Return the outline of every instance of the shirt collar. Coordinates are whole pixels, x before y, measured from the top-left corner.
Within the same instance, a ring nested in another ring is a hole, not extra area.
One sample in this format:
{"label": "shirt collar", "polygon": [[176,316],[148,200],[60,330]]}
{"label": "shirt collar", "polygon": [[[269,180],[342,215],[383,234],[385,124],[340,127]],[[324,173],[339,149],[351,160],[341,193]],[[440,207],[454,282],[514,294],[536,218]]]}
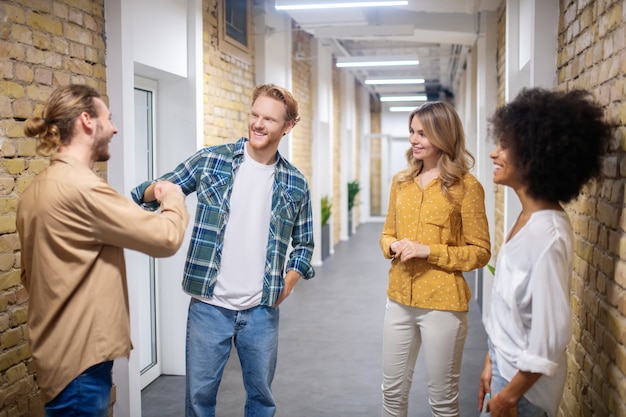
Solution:
{"label": "shirt collar", "polygon": [[[236,142],[235,147],[233,154],[234,159],[243,160],[245,149],[245,143],[248,142],[248,138],[243,137]],[[276,152],[276,161],[275,166],[283,165],[284,166],[286,162],[278,150]]]}

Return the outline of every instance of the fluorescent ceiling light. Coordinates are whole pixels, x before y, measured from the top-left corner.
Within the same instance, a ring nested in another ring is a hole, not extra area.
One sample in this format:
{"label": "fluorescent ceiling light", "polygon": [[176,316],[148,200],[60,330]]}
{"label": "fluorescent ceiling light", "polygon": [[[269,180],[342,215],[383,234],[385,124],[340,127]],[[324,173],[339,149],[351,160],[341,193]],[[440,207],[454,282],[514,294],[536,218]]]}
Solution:
{"label": "fluorescent ceiling light", "polygon": [[340,68],[353,67],[371,67],[394,66],[415,66],[419,64],[418,59],[407,59],[406,57],[377,56],[373,57],[338,57],[336,66]]}
{"label": "fluorescent ceiling light", "polygon": [[341,68],[346,67],[367,67],[390,66],[399,66],[418,65],[420,61],[416,60],[407,60],[405,61],[374,61],[352,62],[337,62],[336,66]]}
{"label": "fluorescent ceiling light", "polygon": [[406,0],[400,1],[390,0],[382,1],[358,1],[328,2],[324,3],[319,1],[314,3],[306,3],[294,1],[290,3],[282,4],[278,5],[278,0],[275,5],[275,10],[296,10],[315,9],[338,8],[363,7],[395,6],[406,6],[409,2]]}
{"label": "fluorescent ceiling light", "polygon": [[414,78],[410,79],[406,78],[407,79],[366,79],[364,84],[373,85],[387,85],[396,84],[400,85],[407,84],[422,84],[426,81],[421,78]]}
{"label": "fluorescent ceiling light", "polygon": [[382,102],[402,102],[423,101],[427,101],[427,96],[425,95],[418,95],[414,96],[391,96],[381,97],[380,100]]}
{"label": "fluorescent ceiling light", "polygon": [[370,38],[378,36],[413,36],[415,30],[415,26],[410,24],[402,25],[356,25],[334,26],[323,26],[314,28],[314,33],[315,37],[324,38],[328,37],[345,38]]}
{"label": "fluorescent ceiling light", "polygon": [[411,112],[417,108],[415,107],[396,106],[393,106],[389,108],[390,113],[391,112]]}

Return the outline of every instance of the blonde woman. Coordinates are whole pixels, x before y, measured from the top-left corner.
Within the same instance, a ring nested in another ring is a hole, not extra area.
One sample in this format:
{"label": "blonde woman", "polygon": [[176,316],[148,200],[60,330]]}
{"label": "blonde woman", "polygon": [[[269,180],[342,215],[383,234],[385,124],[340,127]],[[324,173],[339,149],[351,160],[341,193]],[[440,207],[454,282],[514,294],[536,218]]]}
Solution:
{"label": "blonde woman", "polygon": [[383,417],[406,417],[408,412],[408,398],[415,366],[420,348],[425,356],[430,405],[433,416],[459,416],[458,388],[463,348],[467,334],[467,311],[471,293],[462,273],[485,266],[490,258],[490,244],[487,219],[485,212],[483,187],[469,171],[475,160],[466,149],[463,128],[458,114],[449,104],[442,102],[429,102],[413,111],[409,117],[409,140],[411,147],[406,154],[409,167],[395,175],[391,186],[389,206],[380,242],[384,256],[391,259],[383,335]]}

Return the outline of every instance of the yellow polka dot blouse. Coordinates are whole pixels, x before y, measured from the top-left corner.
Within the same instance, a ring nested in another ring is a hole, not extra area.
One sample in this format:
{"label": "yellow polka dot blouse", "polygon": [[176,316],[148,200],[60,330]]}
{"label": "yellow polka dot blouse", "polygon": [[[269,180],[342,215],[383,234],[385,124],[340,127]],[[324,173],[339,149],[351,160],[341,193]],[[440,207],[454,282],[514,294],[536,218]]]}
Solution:
{"label": "yellow polka dot blouse", "polygon": [[[463,191],[459,198],[460,204],[453,204],[442,193],[440,179],[434,179],[424,189],[415,181],[399,182],[396,173],[391,186],[389,206],[380,241],[380,245],[385,257],[392,258],[390,246],[394,241],[406,238],[430,246],[430,256],[426,259],[411,259],[401,263],[399,259],[393,259],[389,272],[388,297],[396,302],[410,306],[440,310],[467,311],[471,292],[462,273],[485,266],[490,258],[490,246],[489,231],[484,202],[484,188],[472,174],[466,174],[463,178]],[[459,190],[460,185],[452,188],[452,192]]]}

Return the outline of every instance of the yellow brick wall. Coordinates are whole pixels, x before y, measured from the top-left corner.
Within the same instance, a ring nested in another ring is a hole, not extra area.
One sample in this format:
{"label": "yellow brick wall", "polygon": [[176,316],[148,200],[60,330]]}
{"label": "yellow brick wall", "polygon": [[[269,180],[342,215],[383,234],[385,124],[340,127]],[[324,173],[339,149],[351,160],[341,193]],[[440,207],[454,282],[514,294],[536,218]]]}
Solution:
{"label": "yellow brick wall", "polygon": [[561,16],[559,24],[559,49],[557,61],[558,88],[564,90],[578,88],[589,89],[605,108],[606,118],[617,127],[609,155],[605,158],[601,178],[587,186],[576,201],[567,207],[576,237],[571,302],[573,313],[572,321],[574,332],[568,348],[569,375],[561,406],[560,416],[626,416],[626,249],[626,222],[624,214],[624,178],[626,174],[626,127],[626,90],[625,86],[626,62],[626,3],[620,0],[584,1],[560,0]]}
{"label": "yellow brick wall", "polygon": [[[505,87],[506,63],[505,59],[506,55],[506,10],[504,6],[499,10],[498,17],[497,33],[498,33],[496,57],[497,63],[497,105],[501,106],[505,104]],[[491,208],[494,210],[494,236],[492,236],[492,259],[491,264],[495,266],[497,259],[497,255],[504,239],[504,187],[491,183],[489,186],[493,187],[495,198],[495,207]]]}
{"label": "yellow brick wall", "polygon": [[[254,41],[251,42],[251,54],[244,58],[236,57],[220,49],[218,30],[218,18],[220,10],[217,0],[203,0],[203,31],[204,109],[204,144],[208,146],[233,142],[242,137],[247,137],[248,133],[247,123],[251,104],[251,94],[255,85],[254,74]],[[252,25],[252,34],[254,29]]]}
{"label": "yellow brick wall", "polygon": [[[0,1],[0,235],[0,417],[14,417],[43,415],[25,333],[28,297],[19,280],[19,243],[15,227],[15,214],[17,199],[33,178],[48,165],[48,159],[36,156],[35,141],[24,137],[23,128],[24,120],[33,115],[41,115],[44,102],[56,87],[72,83],[88,84],[106,96],[104,20],[104,0],[58,0],[54,1]],[[106,164],[97,164],[96,169],[99,175],[106,177]]]}
{"label": "yellow brick wall", "polygon": [[[292,131],[291,137],[292,143],[292,154],[291,161],[307,178],[310,185],[312,182],[313,171],[312,164],[312,140],[313,134],[312,129],[313,107],[312,96],[313,98],[312,83],[312,60],[308,59],[299,60],[294,58],[292,70],[292,93],[298,102],[299,107],[300,121]],[[312,36],[303,31],[293,28],[292,35],[294,50],[292,56],[296,56],[296,50],[303,52],[305,57],[311,57],[311,44]]]}
{"label": "yellow brick wall", "polygon": [[[382,211],[382,198],[388,198],[381,195],[381,162],[382,142],[379,136],[373,136],[370,146],[370,214],[373,216],[380,216],[385,215]],[[379,101],[370,96],[370,131],[372,135],[378,135],[382,132],[381,106]]]}

